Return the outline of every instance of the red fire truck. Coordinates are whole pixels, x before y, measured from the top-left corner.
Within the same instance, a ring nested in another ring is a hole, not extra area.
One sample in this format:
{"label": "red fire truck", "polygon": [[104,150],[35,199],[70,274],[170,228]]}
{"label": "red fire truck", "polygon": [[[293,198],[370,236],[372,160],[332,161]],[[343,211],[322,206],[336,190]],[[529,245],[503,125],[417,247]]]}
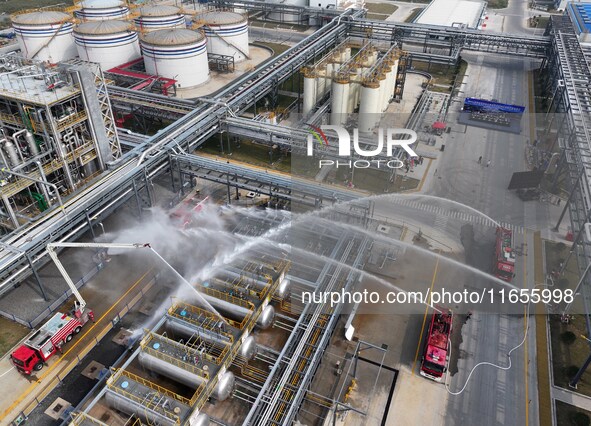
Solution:
{"label": "red fire truck", "polygon": [[74,308],[70,314],[56,313],[53,317],[34,333],[19,347],[11,354],[11,359],[16,368],[23,374],[29,375],[34,371],[38,371],[42,369],[46,361],[58,351],[61,351],[62,346],[73,338],[89,320],[94,321],[94,316],[91,310],[80,310],[81,305],[76,301]]}
{"label": "red fire truck", "polygon": [[453,316],[451,310],[435,312],[432,316],[427,338],[425,349],[420,369],[420,375],[441,383],[443,376],[447,369],[450,339],[452,328],[452,322]]}
{"label": "red fire truck", "polygon": [[515,253],[513,249],[513,244],[512,231],[502,227],[497,227],[496,231],[495,254],[493,269],[496,277],[508,282],[511,282],[514,276],[515,257]]}
{"label": "red fire truck", "polygon": [[185,229],[190,226],[194,218],[194,216],[202,211],[209,197],[208,196],[201,198],[199,190],[195,190],[192,194],[189,194],[184,200],[171,210],[169,216],[180,228]]}
{"label": "red fire truck", "polygon": [[57,313],[40,328],[36,331],[20,346],[12,352],[11,357],[12,362],[19,372],[28,375],[43,368],[45,362],[57,352],[61,350],[62,346],[73,338],[89,320],[94,322],[94,314],[92,310],[86,308],[86,303],[55,253],[55,247],[68,245],[65,243],[54,243],[47,246],[47,252],[53,260],[70,288],[77,301],[69,314]]}

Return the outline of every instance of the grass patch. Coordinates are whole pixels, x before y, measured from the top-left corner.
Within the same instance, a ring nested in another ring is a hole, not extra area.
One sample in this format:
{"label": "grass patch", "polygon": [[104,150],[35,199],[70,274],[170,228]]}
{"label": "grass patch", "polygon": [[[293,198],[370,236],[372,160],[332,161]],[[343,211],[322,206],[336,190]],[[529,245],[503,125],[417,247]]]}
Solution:
{"label": "grass patch", "polygon": [[490,9],[499,9],[506,8],[508,5],[508,0],[489,0],[488,3],[487,7]]}
{"label": "grass patch", "polygon": [[0,3],[0,13],[4,13],[9,14],[22,10],[27,9],[34,9],[38,8],[55,6],[58,7],[64,7],[73,5],[73,1],[69,0],[60,1],[52,0],[12,0],[8,1],[6,0]]}
{"label": "grass patch", "polygon": [[378,20],[386,20],[389,16],[390,15],[384,14],[368,13],[367,15],[367,19]]}
{"label": "grass patch", "polygon": [[9,320],[3,317],[0,317],[0,329],[3,331],[0,335],[0,356],[3,356],[7,353],[21,340],[28,334],[31,330],[15,322]]}
{"label": "grass patch", "polygon": [[540,29],[544,28],[548,25],[550,18],[549,16],[535,16],[529,19],[528,20],[528,26],[531,28],[536,28]]}
{"label": "grass patch", "polygon": [[[227,152],[228,143],[224,136],[224,154],[221,153],[220,148],[219,135],[211,138],[200,147],[197,152],[202,151],[208,154],[220,156],[229,160],[234,160],[287,173],[291,172],[291,157],[289,153],[283,153],[277,149],[273,149],[265,145],[255,143],[251,141],[230,142],[231,156]],[[272,156],[269,154],[271,150]]]}
{"label": "grass patch", "polygon": [[433,76],[429,90],[441,93],[450,93],[455,80],[456,82],[456,89],[464,77],[467,67],[467,62],[461,59],[456,67],[449,67],[445,65],[430,64],[416,61],[413,65],[414,69],[430,73]]}
{"label": "grass patch", "polygon": [[255,19],[250,19],[249,24],[255,27],[263,27],[270,29],[277,29],[275,28],[294,30],[299,32],[303,32],[307,31],[310,27],[306,25],[297,24],[293,23],[279,23],[271,21],[267,21]]}
{"label": "grass patch", "polygon": [[[589,346],[587,341],[580,336],[587,334],[584,315],[579,314],[583,309],[581,305],[575,302],[570,312],[574,314],[569,324],[562,323],[560,315],[556,314],[549,317],[551,347],[552,351],[552,366],[555,385],[565,388],[589,355]],[[568,258],[570,245],[546,241],[545,245],[546,265],[547,271],[559,270],[560,264]],[[563,276],[556,280],[554,289],[558,288],[563,290],[567,288],[574,289],[579,279],[579,272],[576,262],[576,257],[572,255],[566,267]],[[579,381],[577,392],[591,397],[591,371],[587,370]],[[559,422],[557,424],[570,424]]]}
{"label": "grass patch", "polygon": [[370,169],[355,169],[353,176],[348,168],[333,168],[326,179],[327,183],[348,186],[350,181],[352,181],[353,187],[373,193],[377,194],[388,193],[392,193],[411,190],[418,187],[420,180],[409,176],[402,173],[398,173],[393,181],[390,181],[390,173],[382,170]]}
{"label": "grass patch", "polygon": [[425,8],[416,8],[414,9],[413,9],[410,15],[406,18],[404,22],[410,23],[414,22],[414,21],[418,16],[424,9]]}
{"label": "grass patch", "polygon": [[555,405],[556,409],[556,420],[558,425],[569,426],[586,426],[590,425],[591,412],[579,408],[563,402],[557,400]]}
{"label": "grass patch", "polygon": [[257,41],[256,44],[264,46],[271,48],[274,52],[275,55],[278,55],[284,52],[290,48],[292,46],[276,43]]}
{"label": "grass patch", "polygon": [[384,3],[366,3],[365,7],[370,13],[383,14],[391,15],[393,13],[398,9],[398,6],[390,4]]}

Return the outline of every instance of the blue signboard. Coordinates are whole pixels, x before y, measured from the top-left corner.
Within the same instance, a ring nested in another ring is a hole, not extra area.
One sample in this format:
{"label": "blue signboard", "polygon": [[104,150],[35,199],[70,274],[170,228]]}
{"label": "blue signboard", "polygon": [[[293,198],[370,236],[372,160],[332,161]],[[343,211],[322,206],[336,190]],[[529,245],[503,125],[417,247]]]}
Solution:
{"label": "blue signboard", "polygon": [[526,107],[517,105],[507,104],[497,102],[474,98],[466,98],[464,102],[464,110],[469,111],[476,111],[494,113],[494,112],[503,113],[523,114]]}

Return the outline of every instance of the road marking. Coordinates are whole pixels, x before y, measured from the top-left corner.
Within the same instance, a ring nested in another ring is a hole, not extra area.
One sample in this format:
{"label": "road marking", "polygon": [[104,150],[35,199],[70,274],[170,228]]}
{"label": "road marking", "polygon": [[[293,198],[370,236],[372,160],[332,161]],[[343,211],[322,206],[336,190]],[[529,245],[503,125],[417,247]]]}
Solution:
{"label": "road marking", "polygon": [[[524,346],[524,363],[525,397],[525,425],[527,426],[529,423],[529,406],[528,383],[528,353],[527,330],[528,320],[527,313],[527,306],[524,306],[524,332],[526,335]],[[527,251],[524,257],[524,262],[523,287],[527,289]],[[526,238],[527,232],[524,228],[524,237],[523,246],[526,247],[527,242]]]}
{"label": "road marking", "polygon": [[91,332],[121,301],[124,298],[145,278],[152,269],[149,269],[103,314],[83,335],[79,337],[69,349],[65,352],[62,355],[56,362],[47,368],[36,381],[29,386],[26,391],[21,394],[4,412],[0,418],[0,420],[4,420],[12,411],[19,404],[32,392],[51,371],[61,364],[65,357]]}
{"label": "road marking", "polygon": [[[427,317],[429,306],[426,306],[420,334],[419,339],[412,368],[411,375],[414,375],[420,349],[424,332]],[[437,274],[439,262],[439,257],[437,257],[436,263],[429,292],[431,294],[434,286]],[[440,254],[440,250],[438,250],[438,254]]]}

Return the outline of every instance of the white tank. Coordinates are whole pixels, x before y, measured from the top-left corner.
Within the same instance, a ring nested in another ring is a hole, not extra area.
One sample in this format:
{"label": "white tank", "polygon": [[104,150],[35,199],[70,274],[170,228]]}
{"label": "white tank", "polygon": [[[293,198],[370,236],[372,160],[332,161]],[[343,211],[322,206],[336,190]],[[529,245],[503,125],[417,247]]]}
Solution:
{"label": "white tank", "polygon": [[317,98],[317,89],[316,76],[314,72],[309,70],[305,70],[304,75],[304,91],[303,108],[302,113],[305,115],[309,114],[315,106]]}
{"label": "white tank", "polygon": [[132,30],[132,26],[130,22],[115,20],[106,20],[102,21],[93,21],[82,23],[74,29],[74,36],[79,57],[86,61],[98,63],[104,71],[108,70],[114,67],[131,61],[140,57],[141,55],[138,38],[138,34]]}
{"label": "white tank", "polygon": [[129,17],[129,9],[123,1],[119,0],[84,0],[80,3],[81,9],[75,12],[76,18],[86,21],[108,20],[119,19],[125,19]]}
{"label": "white tank", "polygon": [[209,77],[209,71],[206,44],[206,40],[203,34],[187,29],[162,29],[145,34],[141,39],[141,44],[145,66],[147,73],[177,80],[176,87],[183,89],[197,86],[208,81]]}
{"label": "white tank", "polygon": [[[278,12],[274,12],[269,14],[268,19],[281,22],[288,22],[299,23],[301,18],[299,14],[287,13]],[[286,5],[303,6],[308,6],[308,0],[272,0],[268,3],[273,3]],[[315,6],[314,1],[310,1],[310,6]]]}
{"label": "white tank", "polygon": [[398,77],[398,73],[399,59],[397,56],[396,58],[393,62],[393,72],[392,76],[393,82],[392,87],[391,98],[394,98],[396,94],[396,81]]}
{"label": "white tank", "polygon": [[332,81],[331,96],[331,104],[330,125],[343,125],[346,123],[348,116],[347,111],[350,92],[350,81],[336,79]]}
{"label": "white tank", "polygon": [[385,72],[381,74],[376,78],[379,80],[380,88],[380,99],[379,103],[380,113],[385,111],[387,107],[386,97],[387,97],[388,84],[386,78],[386,72]]}
{"label": "white tank", "polygon": [[379,82],[366,82],[362,85],[361,90],[359,113],[358,128],[361,133],[371,133],[378,123],[381,116],[379,108],[380,96],[381,95]]}
{"label": "white tank", "polygon": [[245,16],[234,12],[226,11],[212,11],[199,14],[194,17],[195,22],[203,26],[207,40],[207,49],[208,53],[231,56],[234,57],[235,62],[243,61],[249,57],[249,49],[248,22]]}
{"label": "white tank", "polygon": [[56,11],[36,11],[12,16],[12,26],[15,32],[19,46],[24,56],[29,59],[34,59],[55,63],[76,57],[76,49],[72,35],[73,27],[70,15]]}
{"label": "white tank", "polygon": [[181,12],[179,8],[175,6],[165,5],[152,5],[150,6],[144,6],[139,8],[139,16],[134,19],[135,24],[144,32],[148,32],[161,29],[174,28],[186,28],[185,16]]}

